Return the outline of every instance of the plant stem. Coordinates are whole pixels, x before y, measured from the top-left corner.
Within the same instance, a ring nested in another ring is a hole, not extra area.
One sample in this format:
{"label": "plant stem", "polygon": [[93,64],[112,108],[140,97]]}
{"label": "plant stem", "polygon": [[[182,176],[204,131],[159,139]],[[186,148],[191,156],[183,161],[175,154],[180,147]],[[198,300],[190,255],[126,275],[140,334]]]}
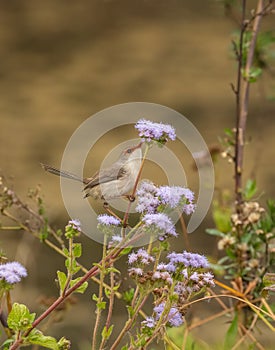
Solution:
{"label": "plant stem", "polygon": [[248,113],[249,96],[250,86],[249,77],[253,62],[257,37],[259,30],[261,20],[264,14],[263,10],[264,8],[264,0],[258,0],[256,14],[253,18],[253,23],[252,34],[248,51],[245,67],[243,67],[243,53],[244,35],[250,21],[245,19],[246,7],[246,0],[242,0],[242,17],[240,39],[238,51],[238,69],[236,95],[236,128],[235,151],[235,189],[237,212],[239,207],[242,202],[242,185],[243,165],[246,125]]}

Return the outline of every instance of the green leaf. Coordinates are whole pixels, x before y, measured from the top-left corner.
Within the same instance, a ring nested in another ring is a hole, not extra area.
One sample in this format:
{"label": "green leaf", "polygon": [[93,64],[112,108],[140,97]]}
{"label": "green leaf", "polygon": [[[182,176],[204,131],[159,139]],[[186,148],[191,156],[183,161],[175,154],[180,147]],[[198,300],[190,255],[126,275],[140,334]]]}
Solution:
{"label": "green leaf", "polygon": [[34,329],[30,334],[27,339],[31,344],[34,344],[39,345],[46,348],[54,350],[59,350],[59,347],[56,339],[50,336],[46,336],[40,331],[36,329]]}
{"label": "green leaf", "polygon": [[98,302],[97,301],[97,305],[96,303],[98,309],[103,310],[107,309],[106,308],[106,302],[102,301]]}
{"label": "green leaf", "polygon": [[211,235],[222,237],[223,237],[227,236],[222,232],[216,229],[206,229],[206,232]]}
{"label": "green leaf", "polygon": [[[74,292],[75,293],[79,293],[83,294],[87,288],[88,287],[88,283],[86,280],[84,283],[77,288]],[[72,287],[79,282],[82,278],[83,277],[78,277],[80,278],[77,278],[73,280],[71,280],[70,285],[70,287]]]}
{"label": "green leaf", "polygon": [[249,179],[246,183],[244,191],[243,195],[244,193],[245,200],[249,200],[256,194],[257,190],[256,181],[254,180]]}
{"label": "green leaf", "polygon": [[128,305],[125,307],[127,307],[128,315],[129,313],[129,318],[133,318],[132,317],[134,314],[134,308],[132,306]]}
{"label": "green leaf", "polygon": [[124,292],[123,294],[123,298],[126,302],[127,304],[131,304],[132,301],[134,296],[135,291],[134,288],[132,288],[129,290]]}
{"label": "green leaf", "polygon": [[67,277],[65,273],[61,271],[57,271],[58,283],[59,283],[60,291],[63,292],[66,285],[67,279]]}
{"label": "green leaf", "polygon": [[114,325],[111,325],[107,330],[106,325],[103,329],[101,334],[103,339],[108,340],[112,333]]}
{"label": "green leaf", "polygon": [[231,220],[230,222],[231,214],[231,209],[227,207],[223,207],[217,204],[215,204],[213,210],[213,218],[218,231],[223,232],[225,233],[230,231],[231,229]]}
{"label": "green leaf", "polygon": [[235,315],[234,319],[233,319],[229,328],[226,334],[224,346],[224,350],[231,350],[236,342],[236,340],[238,333],[238,314],[236,311]]}
{"label": "green leaf", "polygon": [[234,136],[234,134],[233,130],[229,128],[225,128],[224,131],[224,132],[227,136],[232,137]]}
{"label": "green leaf", "polygon": [[14,342],[14,339],[8,339],[1,345],[1,349],[2,348],[5,350],[6,350],[10,349],[10,345]]}
{"label": "green leaf", "polygon": [[69,252],[67,248],[63,248],[63,252],[67,258],[68,256],[69,258],[70,253],[69,255]]}
{"label": "green leaf", "polygon": [[116,274],[121,274],[121,272],[117,269],[113,267],[110,267],[105,269],[106,274],[110,273],[111,272],[118,273]]}
{"label": "green leaf", "polygon": [[73,248],[73,253],[74,257],[78,258],[81,257],[82,253],[82,247],[81,243],[74,243]]}
{"label": "green leaf", "polygon": [[98,302],[99,299],[97,295],[95,294],[92,295],[92,300]]}
{"label": "green leaf", "polygon": [[119,254],[119,256],[127,255],[132,251],[132,247],[126,247],[128,248],[124,248]]}
{"label": "green leaf", "polygon": [[9,328],[15,331],[24,331],[30,328],[35,318],[36,313],[30,313],[29,309],[23,304],[15,303],[12,306],[11,312],[9,313],[7,321]]}
{"label": "green leaf", "polygon": [[263,68],[257,67],[251,67],[250,72],[249,70],[248,76],[244,71],[243,74],[244,78],[246,78],[247,79],[249,83],[253,83],[257,81],[257,80],[260,76],[261,75],[263,70],[261,69]]}

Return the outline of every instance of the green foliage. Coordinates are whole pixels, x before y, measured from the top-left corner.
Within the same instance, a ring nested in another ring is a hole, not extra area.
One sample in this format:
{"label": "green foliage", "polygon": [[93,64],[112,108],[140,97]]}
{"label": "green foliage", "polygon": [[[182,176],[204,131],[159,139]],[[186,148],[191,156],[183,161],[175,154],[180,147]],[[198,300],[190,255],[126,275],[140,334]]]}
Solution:
{"label": "green foliage", "polygon": [[61,294],[64,292],[67,280],[67,277],[65,273],[61,271],[57,271],[57,274],[59,286]]}
{"label": "green foliage", "polygon": [[28,343],[41,346],[45,348],[51,349],[54,350],[60,350],[60,348],[56,339],[50,336],[46,336],[40,331],[36,329],[32,330],[27,339],[28,341]]}
{"label": "green foliage", "polygon": [[115,325],[110,325],[112,326],[108,327],[108,330],[106,326],[104,326],[104,327],[101,334],[103,339],[108,340],[110,337],[112,333],[114,326]]}
{"label": "green foliage", "polygon": [[134,296],[135,291],[134,288],[130,288],[130,289],[124,292],[123,294],[123,298],[126,302],[127,304],[131,304],[132,300]]}
{"label": "green foliage", "polygon": [[231,350],[236,342],[236,341],[238,334],[238,314],[236,311],[234,318],[231,323],[229,328],[226,334],[224,345],[224,350]]}
{"label": "green foliage", "polygon": [[[78,293],[83,294],[87,288],[88,286],[88,282],[86,281],[82,283],[78,288],[74,290],[74,293]],[[71,280],[69,286],[72,287],[76,285],[81,279],[83,277],[78,277],[78,278]]]}
{"label": "green foliage", "polygon": [[257,189],[256,181],[254,180],[249,179],[246,183],[243,193],[244,198],[245,200],[249,200],[256,195]]}
{"label": "green foliage", "polygon": [[23,331],[27,330],[31,327],[33,322],[35,318],[35,313],[30,313],[29,309],[23,304],[15,303],[14,303],[10,312],[8,316],[7,322],[10,329],[16,331]]}

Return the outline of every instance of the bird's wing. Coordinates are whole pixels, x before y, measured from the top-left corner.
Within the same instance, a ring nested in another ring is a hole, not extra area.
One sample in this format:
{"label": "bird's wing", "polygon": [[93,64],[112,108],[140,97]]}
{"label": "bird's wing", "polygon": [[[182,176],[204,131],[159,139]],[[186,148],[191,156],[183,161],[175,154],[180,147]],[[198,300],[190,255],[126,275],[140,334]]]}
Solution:
{"label": "bird's wing", "polygon": [[95,187],[96,186],[102,183],[105,183],[116,180],[120,178],[124,175],[126,171],[122,168],[121,167],[117,173],[115,172],[113,168],[106,168],[99,172],[98,170],[91,178],[87,178],[85,179],[87,182],[86,187],[85,185],[84,190]]}

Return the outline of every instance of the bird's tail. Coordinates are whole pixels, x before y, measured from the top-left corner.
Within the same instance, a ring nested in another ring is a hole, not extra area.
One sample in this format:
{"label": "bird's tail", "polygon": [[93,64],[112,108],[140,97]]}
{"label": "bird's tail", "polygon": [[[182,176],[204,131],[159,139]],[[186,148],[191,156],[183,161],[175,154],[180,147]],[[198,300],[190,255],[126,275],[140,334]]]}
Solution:
{"label": "bird's tail", "polygon": [[85,184],[86,183],[85,179],[82,178],[76,175],[66,171],[60,170],[54,167],[41,163],[42,168],[46,171],[55,175],[60,176],[77,181],[78,181]]}

